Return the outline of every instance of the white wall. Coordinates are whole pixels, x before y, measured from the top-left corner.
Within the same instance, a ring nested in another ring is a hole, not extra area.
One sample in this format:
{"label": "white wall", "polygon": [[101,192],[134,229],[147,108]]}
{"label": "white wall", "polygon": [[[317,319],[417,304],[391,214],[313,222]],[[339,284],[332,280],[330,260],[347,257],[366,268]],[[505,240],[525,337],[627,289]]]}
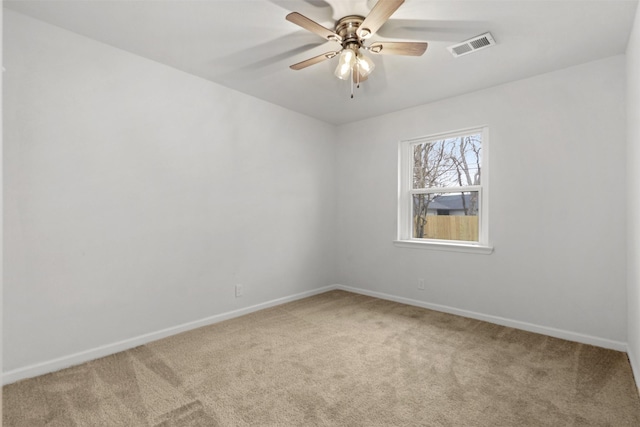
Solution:
{"label": "white wall", "polygon": [[628,266],[628,351],[638,386],[640,386],[640,249],[640,6],[636,12],[635,24],[629,42],[627,50],[627,119],[628,123],[627,172],[628,190],[627,194],[628,206],[627,218],[628,230],[628,252],[627,256]]}
{"label": "white wall", "polygon": [[[610,58],[339,127],[338,176],[340,184],[338,192],[339,229],[338,280],[344,285],[478,314],[496,320],[503,317],[519,326],[624,350],[626,341],[625,228],[625,56]],[[397,144],[399,140],[481,125],[490,126],[490,240],[496,249],[492,255],[486,255],[395,247],[397,182]],[[426,278],[426,291],[416,290],[419,278]]]}
{"label": "white wall", "polygon": [[[4,372],[15,370],[231,310],[319,288],[333,283],[334,177],[336,131],[334,127],[10,11],[5,11],[5,199]],[[237,282],[245,285],[245,295],[237,300],[232,289]]]}
{"label": "white wall", "polygon": [[[3,223],[4,225],[3,214],[4,211],[3,196],[4,187],[3,182],[4,171],[2,158],[4,150],[0,148],[0,242],[4,242],[3,234],[4,230]],[[0,302],[0,367],[2,366],[3,342],[3,304]],[[3,243],[0,247],[0,299],[3,294],[3,279],[4,275],[3,254]],[[0,31],[0,70],[2,70],[4,65],[3,44],[3,31]],[[3,103],[0,103],[0,129],[3,129],[2,123],[3,117]],[[3,79],[0,79],[0,100],[3,100]],[[4,8],[0,7],[0,29],[2,29],[3,9]],[[0,132],[0,147],[3,147],[3,139],[2,132]],[[2,402],[2,387],[0,387],[0,402]],[[0,404],[0,419],[2,419],[2,409]]]}

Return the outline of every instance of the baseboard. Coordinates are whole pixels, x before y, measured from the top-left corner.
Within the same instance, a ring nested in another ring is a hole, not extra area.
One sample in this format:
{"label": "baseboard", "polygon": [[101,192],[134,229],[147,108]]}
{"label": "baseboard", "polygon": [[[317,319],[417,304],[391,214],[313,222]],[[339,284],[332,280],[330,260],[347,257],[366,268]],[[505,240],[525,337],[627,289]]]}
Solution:
{"label": "baseboard", "polygon": [[[269,301],[251,306],[211,316],[206,318],[106,345],[6,372],[2,376],[2,385],[9,384],[24,379],[53,372],[129,349],[180,333],[244,315],[257,311],[337,289],[433,310],[475,319],[523,330],[624,352],[629,352],[626,343],[533,324],[519,321],[421,301],[374,291],[342,285],[332,285]],[[640,384],[640,367],[634,364],[636,360],[630,352],[629,357],[636,380],[636,384]]]}
{"label": "baseboard", "polygon": [[52,372],[83,363],[136,347],[154,341],[187,331],[244,315],[257,311],[315,295],[336,289],[336,286],[332,285],[257,304],[247,307],[222,313],[202,319],[131,338],[51,360],[5,372],[2,376],[2,385],[9,384],[23,379],[30,378]]}
{"label": "baseboard", "polygon": [[341,285],[336,285],[336,289],[352,292],[405,304],[429,309],[484,321],[513,328],[550,336],[567,340],[625,352],[627,352],[627,345],[626,343],[569,331],[552,328],[506,318],[465,310],[443,305],[435,304],[364,289]]}

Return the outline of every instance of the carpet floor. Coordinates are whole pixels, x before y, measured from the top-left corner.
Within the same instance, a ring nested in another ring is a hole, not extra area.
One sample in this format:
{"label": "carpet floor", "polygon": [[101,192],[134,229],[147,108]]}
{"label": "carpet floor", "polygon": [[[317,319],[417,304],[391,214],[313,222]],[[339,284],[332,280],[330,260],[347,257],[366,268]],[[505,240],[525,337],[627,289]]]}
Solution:
{"label": "carpet floor", "polygon": [[74,367],[3,387],[3,426],[188,426],[530,426],[640,426],[640,401],[626,354],[465,318],[341,291],[332,291],[191,331]]}

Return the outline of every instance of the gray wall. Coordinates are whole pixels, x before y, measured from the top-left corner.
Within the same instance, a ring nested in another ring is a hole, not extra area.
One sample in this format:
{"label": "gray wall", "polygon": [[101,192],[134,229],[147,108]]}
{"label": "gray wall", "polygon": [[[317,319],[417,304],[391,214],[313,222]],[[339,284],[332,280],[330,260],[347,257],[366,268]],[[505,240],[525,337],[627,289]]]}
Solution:
{"label": "gray wall", "polygon": [[[333,264],[335,128],[312,119],[10,11],[5,11],[5,139],[5,219],[4,370],[8,371],[58,358],[247,306],[319,288],[333,282]],[[237,283],[244,284],[245,296],[236,300],[233,287]]]}
{"label": "gray wall", "polygon": [[629,43],[627,51],[627,111],[628,129],[627,180],[628,190],[627,194],[628,204],[628,254],[627,258],[628,286],[628,352],[636,377],[636,382],[640,387],[640,6],[636,12],[635,25]]}
{"label": "gray wall", "polygon": [[[450,308],[496,320],[514,321],[514,325],[574,339],[586,339],[598,344],[623,349],[626,341],[625,226],[625,56],[610,58],[339,127],[338,170],[339,185],[338,279],[341,284]],[[394,247],[396,234],[397,158],[399,140],[484,125],[489,126],[489,237],[496,251],[489,255]],[[426,279],[426,290],[420,292],[416,287],[420,278]]]}

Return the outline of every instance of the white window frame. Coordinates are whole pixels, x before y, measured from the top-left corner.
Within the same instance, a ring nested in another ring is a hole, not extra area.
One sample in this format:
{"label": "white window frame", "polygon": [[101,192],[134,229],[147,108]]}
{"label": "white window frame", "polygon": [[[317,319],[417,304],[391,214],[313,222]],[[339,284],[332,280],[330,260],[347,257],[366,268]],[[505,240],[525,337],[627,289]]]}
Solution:
{"label": "white window frame", "polygon": [[[493,252],[493,248],[489,243],[488,216],[489,148],[489,133],[487,125],[442,133],[400,141],[399,145],[398,166],[398,221],[397,240],[393,241],[396,246],[403,247],[489,254]],[[425,189],[413,189],[413,146],[420,144],[429,143],[445,139],[478,133],[482,134],[482,145],[481,168],[482,172],[481,185],[475,186],[453,187],[436,187]],[[479,208],[478,212],[479,230],[478,242],[417,238],[413,238],[413,194],[469,192],[477,191],[479,195]]]}

